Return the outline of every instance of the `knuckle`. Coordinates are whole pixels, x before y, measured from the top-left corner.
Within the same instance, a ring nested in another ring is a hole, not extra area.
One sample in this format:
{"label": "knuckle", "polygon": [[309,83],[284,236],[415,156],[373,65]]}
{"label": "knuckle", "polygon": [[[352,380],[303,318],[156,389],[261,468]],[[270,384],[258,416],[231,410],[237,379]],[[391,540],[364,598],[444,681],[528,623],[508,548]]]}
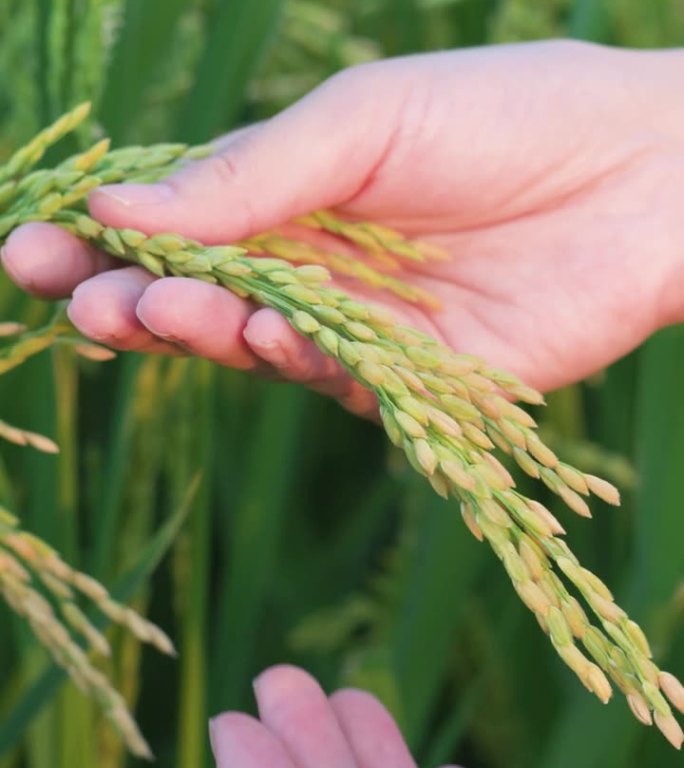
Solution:
{"label": "knuckle", "polygon": [[208,167],[222,186],[226,186],[230,184],[234,184],[236,179],[240,176],[239,160],[231,148],[227,148],[221,152],[211,156],[204,161],[206,167]]}
{"label": "knuckle", "polygon": [[235,220],[241,221],[241,231],[245,235],[252,234],[258,229],[252,197],[247,192],[250,186],[249,179],[253,171],[252,162],[253,154],[246,145],[250,140],[249,136],[245,136],[219,152],[201,161],[203,167],[200,176],[203,182],[209,181],[209,186],[215,188],[221,196],[227,195],[233,210]]}

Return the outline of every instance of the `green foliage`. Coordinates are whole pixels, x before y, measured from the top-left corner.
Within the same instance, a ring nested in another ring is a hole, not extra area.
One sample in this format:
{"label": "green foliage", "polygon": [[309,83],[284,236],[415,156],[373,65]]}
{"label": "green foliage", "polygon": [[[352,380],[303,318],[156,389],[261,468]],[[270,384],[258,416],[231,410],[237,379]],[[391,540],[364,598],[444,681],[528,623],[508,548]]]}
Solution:
{"label": "green foliage", "polygon": [[[0,379],[1,418],[56,438],[68,455],[65,462],[11,447],[0,458],[0,501],[21,511],[25,526],[70,554],[75,565],[95,573],[121,598],[130,597],[169,545],[174,550],[134,604],[175,635],[181,656],[177,664],[141,653],[137,643],[116,633],[109,635],[119,665],[110,671],[137,715],[162,765],[209,767],[205,716],[227,706],[253,710],[248,681],[266,665],[283,660],[304,664],[329,688],[353,682],[378,692],[399,718],[422,766],[452,761],[474,768],[631,768],[680,764],[655,734],[634,724],[619,701],[606,708],[592,701],[558,662],[536,625],[514,599],[487,552],[469,537],[449,505],[444,506],[397,465],[377,429],[298,389],[248,381],[244,376],[196,362],[145,360],[131,354],[101,366],[47,350]],[[373,56],[561,34],[638,46],[682,44],[684,15],[675,0],[557,0],[368,0],[304,1],[138,0],[5,0],[0,3],[0,159],[44,124],[83,96],[100,102],[90,134],[104,128],[116,142],[203,139],[236,123],[269,114],[341,66]],[[658,661],[683,674],[683,517],[678,484],[683,458],[684,415],[678,386],[683,349],[679,329],[661,334],[608,372],[605,379],[562,392],[550,407],[545,432],[584,470],[638,483],[621,510],[600,509],[592,526],[573,523],[570,532],[586,564],[612,584],[623,584],[617,595],[655,638]],[[65,768],[75,765],[134,765],[101,724],[93,706],[77,697],[19,624],[0,606],[0,767]],[[0,285],[0,318],[19,318],[35,328],[48,319],[46,305],[25,299],[4,280]],[[190,522],[176,538],[183,496],[198,470],[203,475]],[[220,64],[221,77],[206,77],[207,69]]]}

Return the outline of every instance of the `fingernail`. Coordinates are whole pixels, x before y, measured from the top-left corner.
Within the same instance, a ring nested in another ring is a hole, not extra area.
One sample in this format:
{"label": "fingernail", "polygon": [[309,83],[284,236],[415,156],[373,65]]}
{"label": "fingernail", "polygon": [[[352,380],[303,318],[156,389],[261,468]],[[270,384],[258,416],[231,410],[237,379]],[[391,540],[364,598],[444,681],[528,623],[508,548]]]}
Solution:
{"label": "fingernail", "polygon": [[163,340],[180,346],[184,346],[184,341],[180,338],[172,334],[166,333],[161,333],[148,328],[154,335]]}
{"label": "fingernail", "polygon": [[268,349],[268,359],[271,363],[279,368],[285,369],[289,367],[290,363],[287,355],[283,347],[280,343],[276,343],[265,348]]}
{"label": "fingernail", "polygon": [[290,367],[290,362],[286,353],[282,345],[278,341],[273,341],[265,343],[259,340],[251,341],[245,333],[246,341],[255,353],[264,360],[279,369],[286,369]]}
{"label": "fingernail", "polygon": [[162,340],[176,345],[185,348],[185,341],[178,336],[165,330],[159,330],[154,322],[150,322],[146,316],[145,306],[145,296],[143,295],[136,308],[136,314],[138,318],[142,323],[153,335]]}
{"label": "fingernail", "polygon": [[143,323],[152,334],[162,341],[172,344],[189,353],[193,352],[192,351],[183,339],[171,333],[159,332],[143,321]]}
{"label": "fingernail", "polygon": [[95,191],[92,195],[100,195],[114,200],[117,204],[129,207],[149,205],[158,205],[169,201],[174,195],[173,189],[167,184],[115,184],[102,186]]}
{"label": "fingernail", "polygon": [[163,341],[173,345],[186,352],[192,355],[192,351],[185,341],[181,338],[173,334],[160,332],[155,330],[143,321],[143,323],[154,336]]}

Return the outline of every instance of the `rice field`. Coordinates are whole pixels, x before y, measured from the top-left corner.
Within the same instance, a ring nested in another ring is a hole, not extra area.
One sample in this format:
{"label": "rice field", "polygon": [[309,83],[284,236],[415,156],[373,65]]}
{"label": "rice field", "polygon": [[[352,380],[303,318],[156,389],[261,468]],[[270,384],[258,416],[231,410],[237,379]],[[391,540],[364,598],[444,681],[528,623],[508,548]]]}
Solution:
{"label": "rice field", "polygon": [[[251,681],[266,665],[286,660],[307,667],[328,689],[351,684],[376,692],[396,716],[421,767],[457,762],[470,768],[673,767],[682,759],[655,732],[638,725],[620,699],[604,707],[579,686],[512,592],[495,559],[467,533],[453,504],[442,502],[390,449],[379,428],[350,416],[333,403],[294,386],[264,382],[196,360],[147,357],[125,352],[109,363],[85,360],[66,346],[42,352],[0,378],[0,418],[58,441],[60,458],[8,445],[0,453],[0,503],[21,515],[23,526],[53,544],[74,566],[93,575],[174,637],[180,656],[175,661],[147,651],[136,638],[116,628],[107,633],[114,652],[104,668],[133,710],[161,766],[210,767],[207,717],[229,707],[253,712]],[[684,8],[674,0],[501,0],[166,0],[3,0],[0,4],[0,160],[58,115],[84,99],[94,100],[97,122],[116,145],[179,140],[200,143],[231,127],[269,116],[344,66],[389,55],[498,42],[567,36],[636,47],[681,46],[684,41]],[[541,434],[552,448],[585,471],[607,477],[624,492],[621,509],[597,504],[592,524],[563,515],[570,540],[585,564],[615,588],[618,599],[649,633],[659,664],[684,675],[684,530],[679,481],[684,455],[684,405],[681,401],[684,343],[681,328],[671,328],[597,377],[550,395]],[[136,764],[94,705],[64,680],[20,620],[0,605],[0,768],[122,767]],[[50,319],[54,307],[25,297],[2,276],[0,318],[39,326]],[[50,165],[79,148],[79,136],[47,155]],[[560,507],[551,494],[541,499],[556,513]],[[521,491],[540,493],[531,480]]]}

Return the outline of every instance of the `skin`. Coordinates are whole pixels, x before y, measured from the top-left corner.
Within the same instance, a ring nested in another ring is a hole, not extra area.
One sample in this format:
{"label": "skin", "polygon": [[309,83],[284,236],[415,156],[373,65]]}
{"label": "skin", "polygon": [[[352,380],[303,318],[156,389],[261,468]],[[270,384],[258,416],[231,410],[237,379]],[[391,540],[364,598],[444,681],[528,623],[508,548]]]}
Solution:
{"label": "skin", "polygon": [[[107,224],[141,229],[146,232],[177,231],[210,243],[229,242],[274,226],[315,208],[332,207],[351,216],[381,221],[447,249],[452,260],[407,272],[402,278],[424,286],[441,299],[444,310],[433,314],[399,306],[396,314],[459,350],[476,354],[515,373],[540,390],[554,389],[596,372],[634,348],[657,329],[681,319],[683,313],[679,277],[682,266],[684,127],[680,95],[681,53],[623,51],[566,41],[475,49],[390,60],[345,71],[272,120],[224,138],[221,152],[158,185],[112,185],[91,194],[90,211]],[[15,231],[2,254],[5,268],[19,285],[44,298],[71,296],[70,318],[85,335],[116,348],[196,354],[231,367],[302,382],[337,398],[351,411],[369,416],[375,409],[374,399],[302,339],[273,310],[259,309],[215,287],[178,278],[156,280],[136,266],[111,271],[112,261],[47,224],[32,224]],[[360,295],[395,306],[387,296]]]}
{"label": "skin", "polygon": [[[444,305],[440,313],[429,313],[356,288],[357,295],[391,306],[402,320],[430,332],[459,351],[477,354],[546,391],[589,376],[632,350],[657,330],[684,318],[681,281],[684,258],[684,111],[681,98],[682,53],[623,51],[566,41],[464,50],[385,61],[345,71],[272,120],[225,137],[217,155],[185,169],[159,185],[112,185],[91,194],[91,213],[108,225],[136,228],[147,232],[176,231],[209,243],[227,243],[275,226],[316,208],[333,208],[350,217],[380,221],[448,250],[451,260],[405,271],[400,277],[430,290]],[[116,348],[203,356],[227,366],[304,383],[336,398],[355,414],[374,415],[374,399],[300,337],[271,309],[259,309],[214,286],[179,278],[156,279],[137,267],[114,268],[114,262],[50,225],[32,223],[11,234],[1,258],[8,273],[23,288],[45,298],[71,296],[70,318],[85,335]],[[291,668],[278,668],[263,675],[256,686],[261,722],[233,713],[215,720],[211,730],[220,768],[305,768],[316,765],[356,768],[414,765],[387,713],[367,693],[345,691],[327,699],[310,677]]]}
{"label": "skin", "polygon": [[315,680],[301,669],[284,665],[271,668],[260,675],[254,686],[258,706],[259,720],[238,712],[225,713],[212,720],[210,727],[211,741],[218,768],[369,768],[417,768],[393,719],[377,699],[364,691],[349,689],[340,690],[328,698]]}

